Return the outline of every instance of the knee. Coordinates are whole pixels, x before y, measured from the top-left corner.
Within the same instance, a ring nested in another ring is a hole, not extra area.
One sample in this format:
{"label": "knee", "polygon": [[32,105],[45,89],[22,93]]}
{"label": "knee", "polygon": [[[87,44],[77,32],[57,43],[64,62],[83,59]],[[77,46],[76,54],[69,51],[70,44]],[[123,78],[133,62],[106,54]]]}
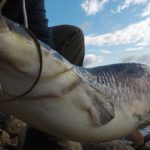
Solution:
{"label": "knee", "polygon": [[72,30],[78,35],[76,36],[78,36],[83,39],[84,39],[84,35],[82,30],[78,27],[77,26],[73,26],[71,25]]}
{"label": "knee", "polygon": [[74,35],[80,40],[84,40],[84,34],[82,30],[78,27],[73,25],[64,25],[67,30],[70,30],[70,34],[71,32],[73,36]]}

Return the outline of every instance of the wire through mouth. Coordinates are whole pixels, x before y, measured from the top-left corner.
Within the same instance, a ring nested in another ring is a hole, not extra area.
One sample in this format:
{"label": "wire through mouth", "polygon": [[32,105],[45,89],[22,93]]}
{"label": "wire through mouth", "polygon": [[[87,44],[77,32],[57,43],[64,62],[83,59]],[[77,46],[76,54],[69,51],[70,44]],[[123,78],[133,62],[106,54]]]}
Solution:
{"label": "wire through mouth", "polygon": [[[26,5],[25,0],[22,0],[22,4],[23,14],[25,26],[22,26],[23,29],[24,27],[24,29],[32,38],[37,48],[39,57],[39,66],[40,64],[39,70],[37,76],[35,80],[31,86],[31,87],[21,94],[13,98],[0,100],[0,103],[9,102],[10,102],[23,97],[31,92],[36,85],[40,78],[42,71],[43,60],[42,57],[42,52],[40,44],[38,40],[34,34],[28,29],[28,21],[26,9]],[[8,0],[0,0],[0,16],[1,14],[1,10],[2,10],[4,6],[7,1]],[[1,82],[0,84],[0,92],[1,96],[3,96],[3,92]]]}
{"label": "wire through mouth", "polygon": [[[43,65],[42,51],[41,48],[40,44],[37,38],[36,37],[30,30],[23,26],[20,26],[25,29],[25,30],[32,38],[37,48],[38,53],[39,57],[39,63],[40,67],[39,65],[39,70],[36,78],[33,83],[26,91],[19,95],[13,98],[0,100],[0,103],[10,102],[18,99],[23,97],[31,92],[37,84],[41,76]],[[2,87],[1,87],[0,88],[0,92],[4,93],[2,91]],[[2,93],[1,95],[3,96]],[[1,84],[0,85],[1,86]]]}

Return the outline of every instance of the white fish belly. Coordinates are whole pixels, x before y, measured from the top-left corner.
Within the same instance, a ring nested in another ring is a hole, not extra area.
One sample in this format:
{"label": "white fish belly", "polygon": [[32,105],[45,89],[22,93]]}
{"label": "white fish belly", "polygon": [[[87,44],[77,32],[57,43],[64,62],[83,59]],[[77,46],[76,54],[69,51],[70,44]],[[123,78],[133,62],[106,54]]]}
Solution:
{"label": "white fish belly", "polygon": [[14,115],[33,126],[47,133],[63,138],[71,140],[86,142],[101,142],[113,140],[120,137],[124,136],[129,133],[136,129],[136,125],[137,123],[132,116],[127,115],[124,111],[118,108],[115,108],[115,118],[106,124],[102,125],[95,125],[88,111],[92,104],[89,97],[85,93],[83,88],[77,86],[76,90],[73,90],[66,95],[59,98],[48,98],[37,99],[19,100],[7,103],[0,104],[0,109],[6,111],[4,112],[9,112]]}

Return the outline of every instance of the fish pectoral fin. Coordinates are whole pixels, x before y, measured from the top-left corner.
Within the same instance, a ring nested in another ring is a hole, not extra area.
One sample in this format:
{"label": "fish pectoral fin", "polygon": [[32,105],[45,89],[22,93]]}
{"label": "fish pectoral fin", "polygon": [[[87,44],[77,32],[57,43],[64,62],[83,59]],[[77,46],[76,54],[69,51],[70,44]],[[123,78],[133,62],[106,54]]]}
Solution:
{"label": "fish pectoral fin", "polygon": [[115,115],[114,114],[114,108],[112,103],[108,102],[102,103],[104,102],[98,102],[96,101],[89,109],[89,113],[92,118],[93,121],[95,125],[103,125],[107,123],[113,119]]}
{"label": "fish pectoral fin", "polygon": [[97,112],[97,109],[93,106],[91,106],[89,110],[89,113],[92,118],[93,121],[95,125],[99,125],[97,126],[101,125],[101,122],[99,116]]}

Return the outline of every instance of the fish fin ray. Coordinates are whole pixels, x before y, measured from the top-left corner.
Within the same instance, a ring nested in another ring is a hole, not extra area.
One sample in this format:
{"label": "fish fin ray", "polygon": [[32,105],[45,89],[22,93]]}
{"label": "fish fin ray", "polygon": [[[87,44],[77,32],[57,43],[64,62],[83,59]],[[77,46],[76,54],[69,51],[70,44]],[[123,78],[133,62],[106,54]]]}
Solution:
{"label": "fish fin ray", "polygon": [[103,125],[107,123],[112,120],[115,116],[114,109],[114,105],[107,99],[106,98],[104,102],[104,99],[103,101],[97,98],[95,98],[92,106],[90,107],[89,112],[92,118],[92,119],[96,125]]}

